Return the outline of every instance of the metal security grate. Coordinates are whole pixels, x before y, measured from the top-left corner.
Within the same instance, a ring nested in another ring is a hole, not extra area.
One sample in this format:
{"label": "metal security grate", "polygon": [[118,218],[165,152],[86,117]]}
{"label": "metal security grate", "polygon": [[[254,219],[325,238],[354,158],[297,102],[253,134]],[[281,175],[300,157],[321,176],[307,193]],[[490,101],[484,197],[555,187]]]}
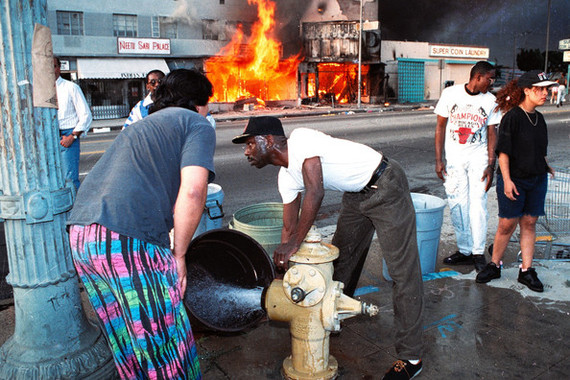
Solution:
{"label": "metal security grate", "polygon": [[398,99],[399,103],[407,103],[422,102],[424,99],[424,61],[406,60],[398,60]]}

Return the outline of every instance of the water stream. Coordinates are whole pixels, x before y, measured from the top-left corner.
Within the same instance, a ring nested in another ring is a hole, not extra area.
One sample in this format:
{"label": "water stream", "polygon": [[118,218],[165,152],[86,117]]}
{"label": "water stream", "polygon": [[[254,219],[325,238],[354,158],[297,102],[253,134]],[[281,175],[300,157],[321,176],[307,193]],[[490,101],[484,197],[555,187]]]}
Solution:
{"label": "water stream", "polygon": [[239,287],[235,285],[221,282],[216,280],[202,268],[193,266],[188,268],[188,284],[185,296],[185,303],[195,316],[210,325],[222,329],[236,329],[245,326],[259,318],[264,314],[261,304],[261,296],[263,291],[263,287],[247,288]]}

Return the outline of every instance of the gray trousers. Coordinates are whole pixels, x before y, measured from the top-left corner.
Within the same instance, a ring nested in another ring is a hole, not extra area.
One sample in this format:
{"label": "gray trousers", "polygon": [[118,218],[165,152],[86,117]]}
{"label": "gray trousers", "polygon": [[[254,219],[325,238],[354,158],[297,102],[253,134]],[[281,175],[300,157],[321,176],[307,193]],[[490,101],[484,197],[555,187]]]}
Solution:
{"label": "gray trousers", "polygon": [[420,359],[422,352],[422,339],[423,285],[417,243],[415,213],[409,190],[407,179],[401,166],[395,160],[390,160],[385,170],[376,183],[378,189],[357,193],[344,193],[336,231],[331,243],[340,249],[340,256],[335,262],[334,280],[344,282],[346,295],[353,296],[375,231],[376,230],[381,251],[387,264],[389,274],[393,281],[393,303],[395,327],[395,346],[399,359]]}

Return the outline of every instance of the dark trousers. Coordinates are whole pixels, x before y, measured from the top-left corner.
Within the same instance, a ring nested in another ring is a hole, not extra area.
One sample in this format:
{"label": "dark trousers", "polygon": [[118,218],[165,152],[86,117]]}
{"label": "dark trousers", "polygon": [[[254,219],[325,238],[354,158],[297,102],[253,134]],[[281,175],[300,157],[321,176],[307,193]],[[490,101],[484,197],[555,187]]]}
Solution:
{"label": "dark trousers", "polygon": [[345,283],[345,294],[352,296],[356,288],[375,230],[377,233],[381,251],[387,264],[389,274],[393,280],[393,302],[396,337],[395,346],[399,359],[420,359],[422,352],[423,287],[417,243],[415,213],[409,190],[407,179],[403,170],[398,163],[390,159],[387,167],[376,183],[377,189],[364,192],[344,194],[336,231],[331,243],[340,249],[340,256],[335,262],[334,280]]}

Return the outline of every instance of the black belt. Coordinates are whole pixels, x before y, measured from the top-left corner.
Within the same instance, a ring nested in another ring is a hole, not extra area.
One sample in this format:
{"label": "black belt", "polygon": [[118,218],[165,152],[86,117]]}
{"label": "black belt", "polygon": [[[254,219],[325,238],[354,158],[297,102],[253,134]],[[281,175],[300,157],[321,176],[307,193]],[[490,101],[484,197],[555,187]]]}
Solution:
{"label": "black belt", "polygon": [[388,164],[388,160],[386,156],[382,154],[382,158],[380,163],[373,173],[370,180],[365,186],[362,190],[361,192],[365,192],[370,190],[377,189],[377,187],[376,183],[382,174],[385,170]]}

